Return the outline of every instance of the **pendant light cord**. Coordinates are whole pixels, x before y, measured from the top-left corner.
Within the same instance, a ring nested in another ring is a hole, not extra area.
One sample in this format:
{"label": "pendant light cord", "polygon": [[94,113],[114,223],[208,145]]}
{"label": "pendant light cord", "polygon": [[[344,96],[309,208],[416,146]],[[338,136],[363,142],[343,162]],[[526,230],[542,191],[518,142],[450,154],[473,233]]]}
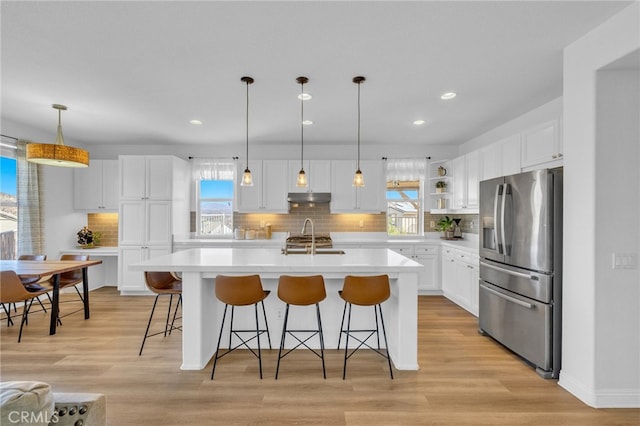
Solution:
{"label": "pendant light cord", "polygon": [[303,161],[304,155],[303,157],[304,149],[304,122],[303,124],[304,116],[304,101],[303,96],[304,92],[303,90],[304,82],[302,81],[300,85],[301,89],[300,101],[301,103],[301,157],[301,170],[303,170]]}
{"label": "pendant light cord", "polygon": [[248,170],[248,163],[249,159],[248,154],[249,150],[248,149],[248,140],[249,118],[249,85],[250,83],[247,79],[246,84],[246,124],[245,122],[246,130],[246,167]]}
{"label": "pendant light cord", "polygon": [[360,170],[360,115],[361,117],[360,110],[360,82],[357,83],[358,88],[357,107],[358,116],[357,119],[357,152],[357,170]]}

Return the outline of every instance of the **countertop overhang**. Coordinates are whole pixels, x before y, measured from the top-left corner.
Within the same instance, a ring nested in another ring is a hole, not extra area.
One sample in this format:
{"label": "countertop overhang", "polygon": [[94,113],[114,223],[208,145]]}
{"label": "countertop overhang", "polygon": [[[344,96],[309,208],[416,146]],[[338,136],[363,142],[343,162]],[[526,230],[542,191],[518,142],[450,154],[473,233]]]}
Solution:
{"label": "countertop overhang", "polygon": [[415,272],[424,266],[421,264],[389,249],[345,249],[345,254],[337,255],[328,254],[316,255],[283,255],[279,248],[193,248],[150,259],[130,266],[130,270],[151,271],[214,272],[243,272],[252,271],[256,273],[268,272],[285,273],[361,272],[370,273],[405,272]]}

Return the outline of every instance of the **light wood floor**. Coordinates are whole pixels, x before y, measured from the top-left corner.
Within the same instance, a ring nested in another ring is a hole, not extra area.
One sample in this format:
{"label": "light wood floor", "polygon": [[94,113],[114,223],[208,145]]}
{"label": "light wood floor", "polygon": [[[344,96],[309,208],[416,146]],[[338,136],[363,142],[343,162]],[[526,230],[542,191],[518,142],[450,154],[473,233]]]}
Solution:
{"label": "light wood floor", "polygon": [[[259,380],[256,359],[240,351],[219,361],[215,380],[210,381],[211,365],[200,371],[180,371],[181,335],[177,333],[167,338],[155,337],[148,341],[143,356],[137,356],[153,299],[150,297],[122,297],[111,287],[91,292],[92,319],[84,321],[80,313],[65,317],[57,335],[48,337],[48,315],[41,313],[31,314],[21,344],[17,343],[18,327],[1,324],[1,380],[37,380],[49,382],[57,392],[93,392],[106,394],[109,425],[258,425],[309,424],[330,425],[640,425],[640,410],[590,408],[557,385],[555,381],[542,379],[527,365],[489,339],[478,335],[476,319],[443,297],[419,297],[419,371],[394,371],[395,379],[390,381],[384,358],[360,352],[350,359],[347,380],[342,381],[342,352],[327,351],[327,380],[322,379],[320,360],[305,351],[298,351],[282,361],[279,380],[273,379],[278,351],[267,351],[263,361],[265,378]],[[63,314],[79,307],[77,303],[63,303]],[[70,300],[78,296],[65,294],[62,300]]]}

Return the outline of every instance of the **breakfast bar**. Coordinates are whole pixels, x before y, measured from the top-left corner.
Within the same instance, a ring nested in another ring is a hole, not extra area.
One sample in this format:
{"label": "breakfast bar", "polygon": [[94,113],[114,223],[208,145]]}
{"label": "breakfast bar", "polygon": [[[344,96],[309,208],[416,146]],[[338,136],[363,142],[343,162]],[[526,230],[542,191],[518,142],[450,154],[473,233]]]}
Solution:
{"label": "breakfast bar", "polygon": [[[327,297],[320,305],[327,349],[337,347],[343,303],[338,294],[345,275],[389,275],[391,286],[391,297],[383,305],[390,355],[396,368],[402,370],[417,370],[417,288],[418,274],[422,265],[389,249],[353,249],[338,253],[284,255],[279,248],[194,248],[150,259],[130,266],[130,270],[147,271],[172,271],[181,273],[183,282],[183,362],[181,368],[185,370],[197,370],[205,367],[214,354],[222,315],[222,306],[215,296],[214,288],[216,275],[241,275],[260,274],[264,289],[273,291],[265,302],[273,348],[278,348],[282,324],[282,314],[285,304],[277,298],[277,283],[280,275],[305,275],[322,274],[325,280]],[[359,320],[354,305],[354,322]],[[267,347],[264,338],[261,344],[263,348]]]}

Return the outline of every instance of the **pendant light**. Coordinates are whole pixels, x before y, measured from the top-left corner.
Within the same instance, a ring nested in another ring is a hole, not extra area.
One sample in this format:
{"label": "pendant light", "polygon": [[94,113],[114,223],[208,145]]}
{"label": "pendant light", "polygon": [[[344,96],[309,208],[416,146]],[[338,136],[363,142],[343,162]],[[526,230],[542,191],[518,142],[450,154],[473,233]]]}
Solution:
{"label": "pendant light", "polygon": [[31,143],[27,144],[26,151],[26,155],[27,161],[40,164],[65,167],[89,167],[89,155],[88,151],[78,148],[64,145],[61,123],[61,111],[67,109],[66,105],[54,104],[51,107],[58,110],[58,123],[56,139],[54,144]]}
{"label": "pendant light", "polygon": [[254,79],[247,76],[241,77],[241,81],[246,83],[246,166],[242,178],[241,182],[241,186],[253,186],[253,180],[251,172],[248,165],[249,160],[248,155],[249,150],[248,146],[248,142],[249,112],[249,85],[254,83]]}
{"label": "pendant light", "polygon": [[301,168],[298,175],[297,180],[296,187],[306,187],[308,186],[306,174],[303,167],[304,139],[304,94],[303,85],[309,81],[307,77],[301,76],[295,80],[300,84],[301,89],[301,93],[299,97],[300,101],[301,109],[301,118],[300,122],[301,130]]}
{"label": "pendant light", "polygon": [[355,76],[352,81],[358,85],[357,110],[358,117],[357,124],[357,169],[354,175],[353,184],[354,187],[365,187],[364,178],[362,173],[360,169],[360,84],[366,80],[364,76]]}

